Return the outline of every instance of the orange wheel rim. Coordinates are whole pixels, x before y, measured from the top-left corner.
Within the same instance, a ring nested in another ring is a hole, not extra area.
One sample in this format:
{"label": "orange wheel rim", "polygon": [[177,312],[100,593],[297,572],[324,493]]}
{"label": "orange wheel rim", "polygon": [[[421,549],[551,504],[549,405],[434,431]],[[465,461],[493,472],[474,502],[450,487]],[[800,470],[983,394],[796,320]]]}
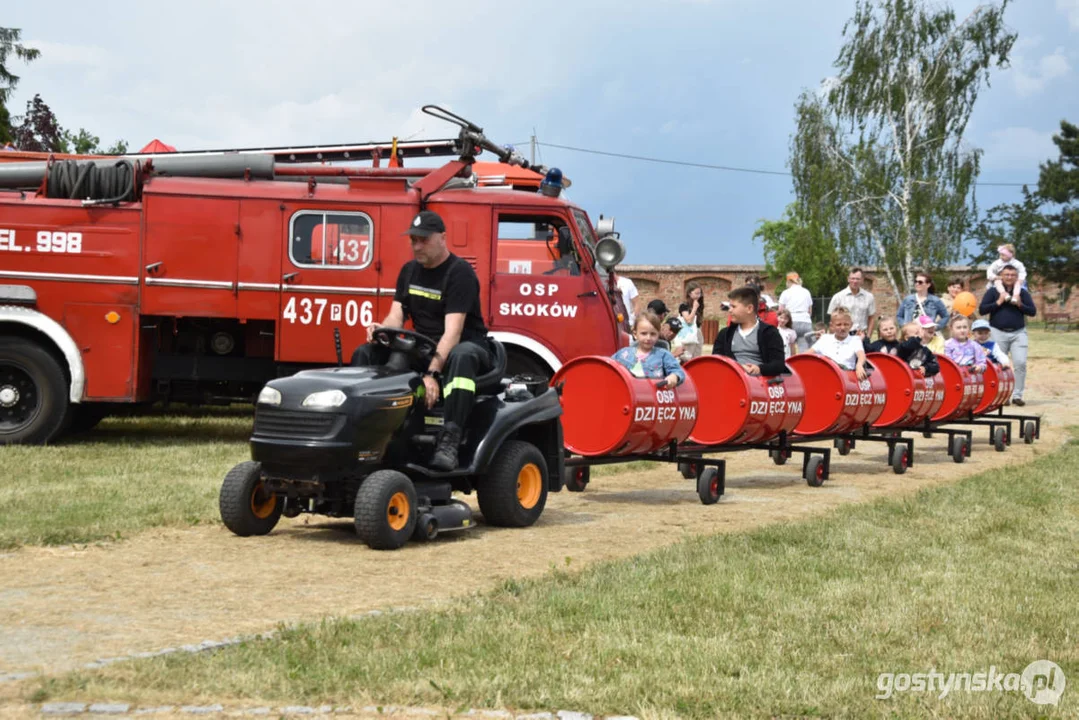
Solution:
{"label": "orange wheel rim", "polygon": [[407,495],[403,492],[397,492],[391,497],[387,506],[387,522],[391,529],[398,531],[404,528],[407,524],[410,512],[410,504]]}
{"label": "orange wheel rim", "polygon": [[265,519],[271,516],[275,509],[277,504],[277,497],[266,490],[264,483],[260,481],[253,489],[251,496],[251,511],[256,518]]}
{"label": "orange wheel rim", "polygon": [[539,501],[542,491],[542,476],[539,469],[535,464],[529,463],[520,470],[517,481],[517,494],[520,505],[525,509],[533,509]]}

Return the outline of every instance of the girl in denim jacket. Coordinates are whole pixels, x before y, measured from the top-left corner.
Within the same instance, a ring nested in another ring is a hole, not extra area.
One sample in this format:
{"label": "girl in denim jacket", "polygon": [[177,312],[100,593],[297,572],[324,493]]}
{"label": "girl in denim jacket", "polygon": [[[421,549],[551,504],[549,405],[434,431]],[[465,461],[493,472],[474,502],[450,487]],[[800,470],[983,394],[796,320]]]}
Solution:
{"label": "girl in denim jacket", "polygon": [[637,344],[619,350],[612,357],[637,377],[666,379],[668,388],[672,388],[682,383],[685,379],[685,373],[675,357],[667,350],[655,346],[659,337],[660,319],[653,312],[645,311],[636,317],[633,329]]}

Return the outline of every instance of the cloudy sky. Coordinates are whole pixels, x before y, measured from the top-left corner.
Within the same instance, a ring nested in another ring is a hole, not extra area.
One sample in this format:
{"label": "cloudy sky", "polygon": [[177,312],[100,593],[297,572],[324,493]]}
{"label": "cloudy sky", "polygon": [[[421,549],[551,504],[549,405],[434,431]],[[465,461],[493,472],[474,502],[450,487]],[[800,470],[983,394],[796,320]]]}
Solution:
{"label": "cloudy sky", "polygon": [[[762,249],[750,237],[761,219],[778,218],[791,198],[789,177],[665,165],[553,148],[542,143],[741,168],[785,171],[796,96],[830,74],[854,0],[579,0],[575,3],[472,0],[466,3],[345,1],[111,2],[95,5],[82,2],[14,3],[5,8],[4,26],[21,28],[25,42],[41,50],[39,61],[10,68],[23,78],[9,106],[18,115],[36,92],[52,107],[63,127],[90,129],[107,143],[123,137],[136,149],[156,137],[181,149],[369,141],[400,137],[450,137],[454,128],[416,112],[425,103],[441,104],[479,124],[498,143],[525,143],[536,134],[540,161],[559,166],[575,182],[568,194],[594,217],[614,215],[633,263],[760,263]],[[1006,22],[1020,37],[1009,69],[994,73],[968,128],[968,142],[984,150],[982,182],[1036,182],[1038,163],[1056,154],[1050,138],[1063,118],[1079,123],[1079,0],[1023,0],[1009,6]],[[1018,198],[1019,188],[980,186],[977,201],[984,207]],[[963,0],[954,4],[963,17],[977,4]]]}

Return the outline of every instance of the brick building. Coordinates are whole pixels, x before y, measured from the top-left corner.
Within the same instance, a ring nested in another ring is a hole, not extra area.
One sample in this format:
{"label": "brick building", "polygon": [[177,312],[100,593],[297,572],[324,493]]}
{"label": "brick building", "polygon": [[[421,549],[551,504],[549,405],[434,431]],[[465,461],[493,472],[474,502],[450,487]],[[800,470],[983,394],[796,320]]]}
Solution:
{"label": "brick building", "polygon": [[[732,288],[743,285],[747,277],[757,275],[764,279],[764,291],[776,299],[786,286],[784,280],[777,281],[764,277],[764,265],[694,265],[672,266],[648,265],[623,265],[617,271],[633,280],[643,300],[642,305],[656,298],[662,299],[673,312],[684,298],[686,285],[693,280],[704,289],[705,307],[705,319],[714,319],[725,325],[727,316],[720,306]],[[1036,280],[1027,280],[1039,315],[1038,319],[1044,319],[1046,312],[1069,312],[1072,317],[1079,317],[1079,293],[1074,293],[1063,306],[1057,300],[1059,292],[1055,285],[1044,286]],[[864,273],[863,287],[874,294],[878,314],[895,316],[898,306],[886,276],[868,267]],[[958,276],[965,279],[965,288],[980,298],[986,287],[985,269],[966,266],[955,266],[947,269],[948,277]],[[824,320],[823,314],[831,295],[825,296],[816,288],[808,287],[811,293],[818,298],[814,320]],[[947,292],[946,287],[937,287],[938,295]]]}

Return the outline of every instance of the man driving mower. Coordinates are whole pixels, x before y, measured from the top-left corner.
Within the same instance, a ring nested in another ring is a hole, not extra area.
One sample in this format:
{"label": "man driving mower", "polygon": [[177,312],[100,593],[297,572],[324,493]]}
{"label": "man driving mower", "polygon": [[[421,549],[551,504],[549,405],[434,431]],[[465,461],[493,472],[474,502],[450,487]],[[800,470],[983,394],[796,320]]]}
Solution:
{"label": "man driving mower", "polygon": [[434,340],[438,346],[427,366],[412,368],[423,375],[423,396],[428,409],[434,408],[441,394],[445,399],[444,425],[430,463],[436,470],[451,471],[457,467],[462,434],[475,400],[476,377],[491,369],[492,359],[486,345],[487,330],[481,314],[479,281],[470,263],[447,250],[445,224],[437,212],[421,211],[412,221],[404,235],[409,235],[414,258],[403,266],[397,280],[393,304],[381,323],[373,323],[367,330],[368,344],[358,347],[350,360],[353,367],[386,364],[390,352],[386,346],[372,343],[372,332],[381,327],[402,328],[406,319],[411,318],[416,331]]}

